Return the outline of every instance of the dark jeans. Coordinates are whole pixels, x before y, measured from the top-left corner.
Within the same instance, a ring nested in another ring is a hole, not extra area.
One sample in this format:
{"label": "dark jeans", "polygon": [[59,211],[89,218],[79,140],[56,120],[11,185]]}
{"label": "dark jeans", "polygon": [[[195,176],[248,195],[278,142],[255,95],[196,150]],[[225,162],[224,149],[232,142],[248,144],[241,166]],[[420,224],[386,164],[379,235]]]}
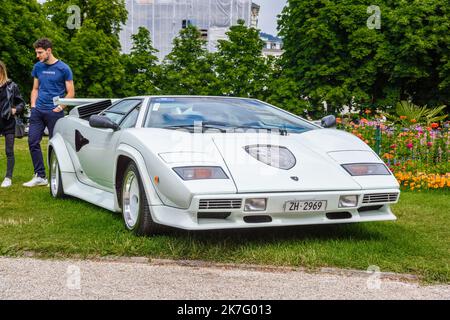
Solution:
{"label": "dark jeans", "polygon": [[15,162],[14,152],[14,148],[15,134],[6,134],[5,137],[5,148],[7,160],[7,165],[6,178],[12,178]]}
{"label": "dark jeans", "polygon": [[49,137],[50,139],[53,135],[54,126],[59,119],[64,117],[64,112],[60,112],[56,113],[51,110],[40,110],[33,108],[31,112],[29,127],[28,140],[29,148],[33,163],[34,167],[34,172],[40,177],[45,178],[46,176],[45,169],[42,152],[41,148],[40,143],[44,134],[45,127],[48,127]]}

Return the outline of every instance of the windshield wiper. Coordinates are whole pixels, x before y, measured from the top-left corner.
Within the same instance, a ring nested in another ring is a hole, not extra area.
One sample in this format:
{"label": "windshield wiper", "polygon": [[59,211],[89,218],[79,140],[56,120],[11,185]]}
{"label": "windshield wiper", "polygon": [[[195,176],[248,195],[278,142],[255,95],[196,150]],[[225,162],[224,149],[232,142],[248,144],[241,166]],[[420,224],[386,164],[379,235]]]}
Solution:
{"label": "windshield wiper", "polygon": [[173,130],[180,129],[188,129],[194,132],[196,128],[201,128],[203,132],[208,129],[218,130],[223,133],[227,132],[226,131],[223,126],[216,125],[202,124],[201,126],[199,125],[187,124],[189,125],[185,125],[167,126],[161,128],[166,129],[175,129]]}
{"label": "windshield wiper", "polygon": [[201,128],[203,133],[206,130],[210,129],[214,130],[218,130],[222,133],[239,130],[239,129],[246,130],[257,130],[255,131],[263,130],[267,131],[271,133],[278,133],[283,136],[286,136],[288,133],[288,129],[298,130],[301,128],[289,128],[291,127],[284,128],[277,126],[273,126],[269,124],[265,124],[264,126],[257,126],[247,125],[249,126],[244,125],[242,126],[229,124],[222,122],[216,122],[211,121],[207,122],[199,122],[194,124],[190,124],[169,126],[161,127],[164,129],[188,129],[194,133],[196,128]]}
{"label": "windshield wiper", "polygon": [[280,130],[280,134],[282,135],[286,135],[289,133],[301,133],[307,131],[303,128],[289,125],[280,125],[270,124],[263,122],[262,122],[264,125],[269,126],[274,129],[276,129]]}

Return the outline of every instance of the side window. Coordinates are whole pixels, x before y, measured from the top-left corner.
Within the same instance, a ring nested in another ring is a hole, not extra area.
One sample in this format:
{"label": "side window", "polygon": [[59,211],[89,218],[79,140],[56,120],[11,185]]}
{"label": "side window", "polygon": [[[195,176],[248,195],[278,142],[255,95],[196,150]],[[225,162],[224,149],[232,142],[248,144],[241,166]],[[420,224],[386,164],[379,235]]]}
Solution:
{"label": "side window", "polygon": [[124,100],[115,104],[101,114],[109,118],[114,122],[119,125],[125,117],[135,108],[143,102],[140,100]]}
{"label": "side window", "polygon": [[121,124],[121,128],[124,129],[131,128],[135,126],[139,115],[139,110],[141,109],[138,107],[136,108],[128,114]]}

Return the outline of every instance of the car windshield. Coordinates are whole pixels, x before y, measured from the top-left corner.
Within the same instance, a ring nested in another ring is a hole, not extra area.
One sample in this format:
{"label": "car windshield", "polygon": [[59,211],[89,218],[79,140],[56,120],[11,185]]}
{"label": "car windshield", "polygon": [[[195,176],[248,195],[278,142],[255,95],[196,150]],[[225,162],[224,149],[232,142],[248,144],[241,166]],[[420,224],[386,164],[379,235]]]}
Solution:
{"label": "car windshield", "polygon": [[249,129],[278,130],[293,133],[300,133],[319,128],[289,113],[256,100],[247,99],[231,98],[195,97],[184,97],[182,98],[154,98],[151,102],[151,108],[146,121],[145,127],[150,128],[155,128],[176,129],[181,128],[192,129],[199,126],[208,129],[216,129],[222,131],[227,131],[241,129]]}

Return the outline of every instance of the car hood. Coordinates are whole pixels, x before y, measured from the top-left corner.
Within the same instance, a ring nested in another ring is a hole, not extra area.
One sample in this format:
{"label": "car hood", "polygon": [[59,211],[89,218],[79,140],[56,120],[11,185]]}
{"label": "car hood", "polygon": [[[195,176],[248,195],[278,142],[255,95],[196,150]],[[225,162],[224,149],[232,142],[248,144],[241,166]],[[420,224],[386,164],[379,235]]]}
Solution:
{"label": "car hood", "polygon": [[[368,148],[359,139],[355,139],[350,135],[343,135],[337,138],[335,130],[328,132],[329,137],[324,136],[322,130],[315,130],[302,134],[292,134],[285,136],[273,134],[237,134],[215,135],[213,140],[221,154],[234,180],[238,193],[261,192],[290,192],[313,191],[356,190],[360,191],[361,187],[327,152],[345,150],[364,150]],[[289,149],[296,159],[295,167],[285,170],[270,166],[256,159],[247,153],[245,146],[264,145],[281,146]],[[335,140],[330,143],[330,136]]]}
{"label": "car hood", "polygon": [[[236,193],[327,191],[346,190],[360,190],[367,187],[381,188],[387,185],[395,185],[397,181],[391,176],[377,179],[377,185],[371,185],[374,177],[352,177],[341,167],[341,163],[362,162],[382,162],[368,146],[355,136],[340,130],[321,129],[313,130],[300,134],[289,134],[285,136],[278,134],[234,133],[214,133],[196,134],[160,129],[134,129],[127,132],[135,137],[126,139],[141,142],[146,148],[162,160],[168,168],[193,165],[221,166],[234,183]],[[295,166],[289,170],[285,170],[270,166],[254,158],[246,152],[245,146],[264,145],[281,146],[290,150],[297,160]],[[204,181],[184,182],[195,194],[198,190],[194,186],[204,188]],[[207,182],[215,192],[219,192],[220,186],[224,182],[208,180]],[[227,192],[232,191],[228,185]]]}

